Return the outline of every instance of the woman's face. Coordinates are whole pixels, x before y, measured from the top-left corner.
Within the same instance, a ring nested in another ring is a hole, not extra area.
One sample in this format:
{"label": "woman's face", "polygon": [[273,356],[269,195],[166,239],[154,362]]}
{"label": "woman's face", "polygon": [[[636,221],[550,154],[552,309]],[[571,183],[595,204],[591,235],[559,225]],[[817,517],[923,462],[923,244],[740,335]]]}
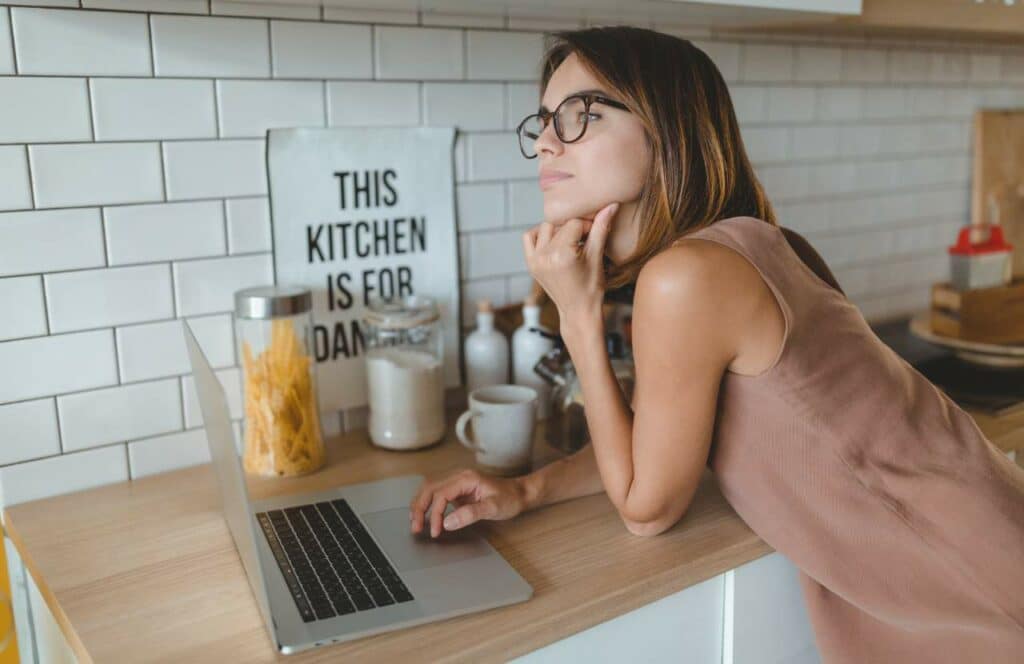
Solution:
{"label": "woman's face", "polygon": [[[575,217],[591,217],[604,206],[617,200],[621,205],[613,220],[604,253],[614,262],[622,262],[636,246],[638,234],[637,205],[650,164],[651,156],[641,121],[630,112],[596,102],[591,106],[587,129],[581,139],[564,145],[557,137],[551,120],[534,143],[540,169],[561,171],[571,176],[542,186],[545,220],[558,226]],[[546,110],[554,110],[568,95],[587,90],[600,90],[603,96],[619,101],[617,96],[604,89],[581,63],[576,54],[570,54],[554,72],[542,97],[541,104]]]}

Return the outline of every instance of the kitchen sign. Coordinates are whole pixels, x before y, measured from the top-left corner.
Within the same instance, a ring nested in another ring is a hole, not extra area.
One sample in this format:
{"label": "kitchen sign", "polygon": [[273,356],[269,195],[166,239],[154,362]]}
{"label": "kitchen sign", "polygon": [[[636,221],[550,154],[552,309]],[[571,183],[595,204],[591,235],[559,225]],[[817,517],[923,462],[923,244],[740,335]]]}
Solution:
{"label": "kitchen sign", "polygon": [[272,231],[275,284],[300,284],[313,290],[313,338],[320,409],[328,412],[367,404],[365,347],[362,319],[371,296],[429,295],[437,301],[445,340],[445,387],[459,386],[459,286],[457,240],[454,204],[454,128],[374,128],[271,129],[267,133],[267,169]]}

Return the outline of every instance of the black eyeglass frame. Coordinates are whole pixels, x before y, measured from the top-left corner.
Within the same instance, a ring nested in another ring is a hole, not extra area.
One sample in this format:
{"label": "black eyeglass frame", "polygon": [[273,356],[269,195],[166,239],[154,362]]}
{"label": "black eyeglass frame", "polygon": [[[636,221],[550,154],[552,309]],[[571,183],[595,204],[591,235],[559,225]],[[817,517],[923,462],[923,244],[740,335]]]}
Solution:
{"label": "black eyeglass frame", "polygon": [[[581,93],[568,96],[551,111],[534,113],[526,116],[519,124],[516,129],[517,136],[521,153],[527,159],[537,158],[537,152],[532,156],[528,156],[523,146],[523,126],[534,117],[539,117],[543,123],[541,133],[547,128],[549,120],[553,117],[556,135],[561,142],[567,144],[577,142],[584,136],[589,125],[589,111],[593,103],[599,103],[631,113],[629,107],[622,103],[597,94],[589,93]],[[584,125],[580,135],[571,140],[564,140],[557,114],[562,105],[571,100],[579,98],[584,101]]]}

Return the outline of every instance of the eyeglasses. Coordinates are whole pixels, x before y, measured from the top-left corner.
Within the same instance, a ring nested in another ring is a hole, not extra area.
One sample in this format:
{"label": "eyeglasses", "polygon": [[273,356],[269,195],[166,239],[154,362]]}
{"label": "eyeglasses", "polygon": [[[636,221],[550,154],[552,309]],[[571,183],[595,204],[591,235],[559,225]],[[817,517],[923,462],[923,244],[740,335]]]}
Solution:
{"label": "eyeglasses", "polygon": [[628,107],[620,102],[596,94],[575,94],[567,97],[552,111],[535,113],[528,116],[521,121],[516,130],[518,137],[520,150],[525,158],[530,159],[537,157],[532,145],[539,137],[546,127],[549,119],[553,117],[556,135],[564,143],[573,143],[582,138],[589,124],[591,105],[596,102],[629,112]]}

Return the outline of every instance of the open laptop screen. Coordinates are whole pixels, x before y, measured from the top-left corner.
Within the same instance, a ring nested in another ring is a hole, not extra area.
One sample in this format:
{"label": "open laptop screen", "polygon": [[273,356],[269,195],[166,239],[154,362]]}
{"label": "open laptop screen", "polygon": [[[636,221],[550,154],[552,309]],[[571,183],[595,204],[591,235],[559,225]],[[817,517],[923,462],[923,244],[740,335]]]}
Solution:
{"label": "open laptop screen", "polygon": [[190,325],[183,319],[182,324],[198,398],[201,409],[213,466],[222,497],[222,510],[252,588],[271,635],[275,633],[271,617],[264,578],[259,564],[254,519],[250,508],[244,472],[237,450],[225,393],[192,332]]}

